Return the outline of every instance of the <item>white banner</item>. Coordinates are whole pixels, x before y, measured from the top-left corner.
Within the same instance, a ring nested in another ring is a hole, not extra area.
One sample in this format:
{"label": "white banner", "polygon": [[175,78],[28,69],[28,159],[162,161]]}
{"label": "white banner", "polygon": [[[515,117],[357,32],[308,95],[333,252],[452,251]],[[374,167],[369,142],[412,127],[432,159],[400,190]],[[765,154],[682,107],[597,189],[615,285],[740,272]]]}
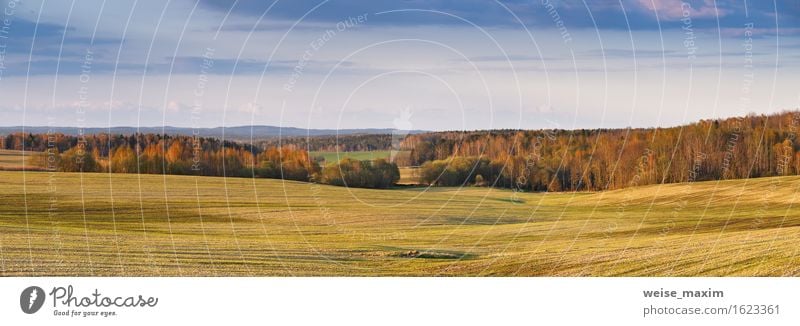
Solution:
{"label": "white banner", "polygon": [[796,294],[800,280],[793,278],[5,278],[0,280],[0,310],[4,325],[164,325],[225,325],[248,324],[271,325],[540,325],[544,324],[581,325],[592,323],[622,325],[701,325],[797,325],[799,321]]}

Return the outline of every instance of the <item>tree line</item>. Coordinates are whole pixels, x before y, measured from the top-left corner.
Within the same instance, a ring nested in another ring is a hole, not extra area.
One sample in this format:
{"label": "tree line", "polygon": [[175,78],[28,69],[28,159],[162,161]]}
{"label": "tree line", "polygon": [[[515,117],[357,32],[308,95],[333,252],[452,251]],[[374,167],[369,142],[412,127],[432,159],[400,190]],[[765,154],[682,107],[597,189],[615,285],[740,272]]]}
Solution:
{"label": "tree line", "polygon": [[471,185],[478,184],[535,191],[549,191],[604,190],[651,184],[762,177],[800,174],[800,145],[797,140],[797,133],[800,126],[800,111],[767,115],[754,115],[724,119],[704,120],[684,126],[666,128],[571,130],[507,130],[439,132],[406,136],[402,143],[402,148],[410,151],[411,165],[421,165],[419,172],[421,182],[436,185]]}
{"label": "tree line", "polygon": [[[0,143],[3,149],[42,152],[48,155],[38,155],[42,166],[51,166],[58,171],[69,172],[101,172],[246,177],[274,178],[303,181],[314,181],[354,187],[378,187],[383,188],[393,185],[399,177],[396,165],[386,162],[370,162],[348,161],[326,167],[325,172],[316,161],[310,158],[307,151],[294,145],[260,147],[212,138],[150,134],[122,135],[93,134],[80,137],[61,134],[28,134],[17,133],[0,136]],[[54,157],[56,162],[46,162]]]}
{"label": "tree line", "polygon": [[322,171],[321,180],[323,183],[340,186],[364,188],[389,188],[398,182],[400,178],[400,174],[398,166],[383,159],[379,159],[372,161],[366,160],[360,161],[349,158],[345,158],[337,163],[326,166]]}

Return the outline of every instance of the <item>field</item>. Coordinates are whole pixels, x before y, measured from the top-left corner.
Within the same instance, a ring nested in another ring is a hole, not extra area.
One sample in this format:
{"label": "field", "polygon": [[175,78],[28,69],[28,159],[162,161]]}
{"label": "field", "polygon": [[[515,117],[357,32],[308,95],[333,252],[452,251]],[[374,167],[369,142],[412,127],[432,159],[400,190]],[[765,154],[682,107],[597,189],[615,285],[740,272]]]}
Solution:
{"label": "field", "polygon": [[0,275],[234,276],[263,275],[551,275],[555,276],[654,275],[799,275],[800,216],[795,204],[800,177],[790,177],[650,186],[598,193],[522,193],[486,188],[409,188],[382,190],[352,189],[280,180],[123,174],[23,172],[0,171]]}
{"label": "field", "polygon": [[400,177],[400,181],[399,179],[398,184],[403,185],[414,185],[419,183],[418,168],[416,167],[399,167]]}
{"label": "field", "polygon": [[[345,158],[349,158],[357,160],[362,160],[389,159],[391,155],[391,151],[387,150],[382,150],[380,151],[353,151],[349,152],[321,151],[313,151],[309,152],[309,157],[322,157],[326,164],[333,163]],[[397,151],[396,154],[399,157],[410,155],[410,151]]]}
{"label": "field", "polygon": [[0,170],[22,170],[23,167],[29,170],[41,170],[41,167],[38,166],[39,162],[38,157],[41,153],[26,151],[23,156],[23,151],[5,150],[0,150]]}
{"label": "field", "polygon": [[317,151],[309,152],[309,156],[314,157],[322,157],[326,164],[337,162],[341,159],[348,158],[359,160],[364,160],[387,159],[390,157],[390,151],[363,151],[341,152]]}

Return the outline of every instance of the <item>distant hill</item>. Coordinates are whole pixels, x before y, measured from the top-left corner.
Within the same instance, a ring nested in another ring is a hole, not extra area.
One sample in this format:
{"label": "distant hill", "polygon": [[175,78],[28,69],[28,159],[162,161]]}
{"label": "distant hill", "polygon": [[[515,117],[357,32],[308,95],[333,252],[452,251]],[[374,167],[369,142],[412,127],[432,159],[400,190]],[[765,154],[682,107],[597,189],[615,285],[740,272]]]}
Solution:
{"label": "distant hill", "polygon": [[[391,134],[399,130],[386,128],[382,129],[377,128],[359,129],[305,129],[301,128],[258,125],[259,126],[241,126],[206,128],[188,128],[167,126],[163,127],[143,127],[139,128],[133,127],[89,128],[83,128],[83,134],[96,134],[105,133],[129,135],[138,132],[144,134],[152,133],[157,134],[179,135],[190,136],[194,134],[204,137],[211,137],[220,138],[224,135],[226,139],[248,139],[252,138],[259,139],[281,137],[346,135],[358,135]],[[32,126],[24,128],[25,133],[42,134],[50,132],[76,136],[80,134],[78,127],[61,127]],[[0,135],[6,135],[12,133],[22,132],[24,127],[18,126],[12,127],[0,127]],[[420,130],[413,130],[409,131],[399,131],[403,133],[415,134],[427,132]]]}

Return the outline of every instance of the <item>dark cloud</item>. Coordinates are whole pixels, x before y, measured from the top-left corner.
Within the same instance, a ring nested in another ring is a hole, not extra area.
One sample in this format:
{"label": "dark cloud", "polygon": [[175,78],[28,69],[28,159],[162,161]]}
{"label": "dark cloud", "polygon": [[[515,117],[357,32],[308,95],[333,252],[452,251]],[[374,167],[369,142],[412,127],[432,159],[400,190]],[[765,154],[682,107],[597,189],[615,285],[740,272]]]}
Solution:
{"label": "dark cloud", "polygon": [[13,16],[7,37],[2,39],[6,54],[18,54],[42,57],[65,58],[78,57],[82,58],[88,49],[93,50],[95,57],[102,55],[103,51],[98,48],[119,46],[123,41],[117,38],[92,38],[81,34],[73,28],[67,28],[62,25],[47,23],[37,23]]}
{"label": "dark cloud", "polygon": [[[287,24],[309,13],[300,28],[330,28],[331,24],[367,13],[369,17],[366,26],[466,25],[457,16],[483,27],[497,27],[520,28],[516,15],[529,27],[555,27],[560,23],[571,29],[604,29],[627,30],[681,29],[687,23],[680,20],[682,0],[506,0],[499,2],[488,0],[406,0],[402,1],[374,0],[332,0],[327,2],[318,0],[285,0],[276,2],[259,0],[224,1],[220,0],[199,0],[204,8],[251,18],[259,16],[274,4],[266,18],[254,29],[259,30],[279,30],[288,28]],[[92,73],[149,74],[198,74],[201,70],[202,58],[196,57],[163,58],[147,64],[143,62],[114,63],[117,49],[124,44],[122,39],[108,38],[92,39],[73,28],[51,23],[38,23],[15,16],[5,39],[5,53],[11,55],[5,61],[5,75],[80,74],[87,50],[91,48],[93,55]],[[695,31],[715,35],[719,33],[723,39],[741,39],[745,23],[753,23],[755,37],[762,38],[797,35],[800,30],[800,0],[764,1],[749,1],[745,12],[745,2],[735,1],[688,0],[691,5],[691,26]],[[223,75],[238,74],[260,74],[269,65],[268,73],[289,73],[298,63],[292,60],[267,62],[259,60],[238,60],[219,57],[210,73]],[[609,57],[628,57],[634,54],[630,49],[605,49],[579,53],[579,57],[599,58],[603,54]],[[683,51],[635,50],[636,57],[684,56]],[[230,30],[253,30],[252,19],[232,19],[223,29]],[[315,61],[308,63],[308,72],[325,71],[336,63]],[[554,59],[528,55],[515,54],[507,58],[513,61],[537,61]],[[477,56],[470,59],[477,61],[506,61],[504,56]],[[357,71],[354,63],[344,63],[341,68]],[[798,45],[782,42],[782,49],[796,49]],[[133,42],[125,51],[143,51]],[[728,55],[708,52],[699,55]]]}
{"label": "dark cloud", "polygon": [[[289,21],[295,21],[306,15],[303,21],[320,22],[335,22],[366,13],[372,14],[369,25],[462,25],[466,23],[449,15],[455,15],[483,27],[520,27],[517,17],[528,27],[555,27],[560,21],[568,28],[630,29],[672,29],[682,27],[683,0],[596,0],[592,1],[574,0],[463,0],[459,1],[441,0],[420,1],[416,0],[395,1],[381,0],[302,0],[284,1],[240,0],[232,8],[233,2],[220,0],[201,0],[201,5],[210,9],[248,16],[260,16],[268,10],[267,18]],[[780,26],[800,26],[800,6],[797,0],[777,0],[777,8],[769,1],[749,1],[747,11],[750,17],[746,17],[743,3],[739,1],[688,0],[693,26],[700,28],[716,27],[719,19],[720,27],[737,27],[749,20],[759,25],[774,27],[776,11]]]}

